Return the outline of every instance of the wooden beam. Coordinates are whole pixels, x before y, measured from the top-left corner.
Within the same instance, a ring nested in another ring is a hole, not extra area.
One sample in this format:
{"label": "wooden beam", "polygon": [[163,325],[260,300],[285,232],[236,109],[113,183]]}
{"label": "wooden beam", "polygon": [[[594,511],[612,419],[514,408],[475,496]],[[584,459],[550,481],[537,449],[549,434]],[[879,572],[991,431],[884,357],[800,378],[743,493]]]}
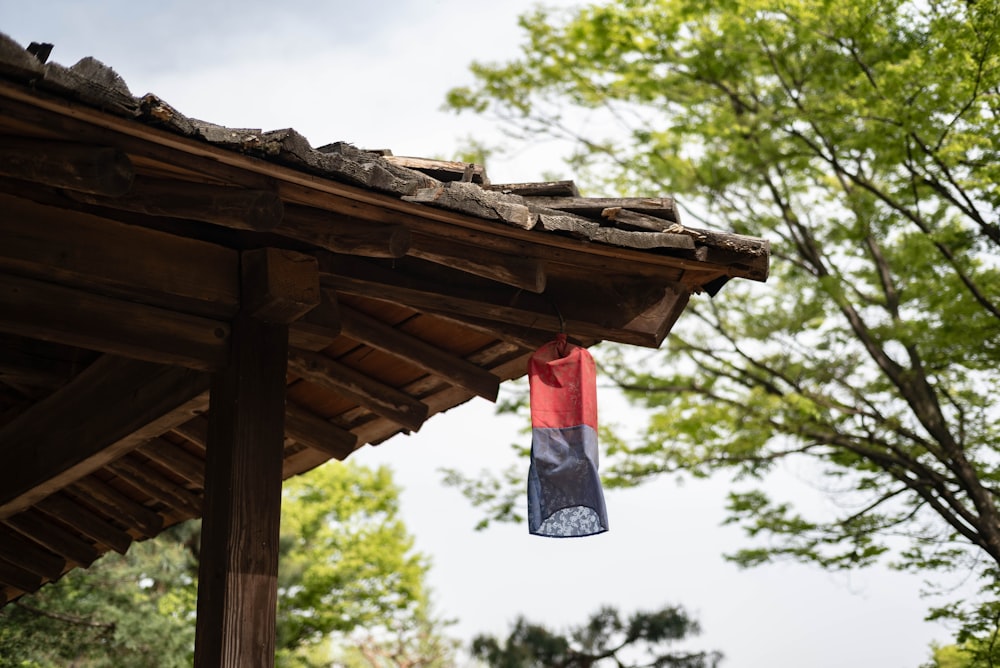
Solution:
{"label": "wooden beam", "polygon": [[345,215],[313,208],[293,205],[287,207],[282,224],[273,231],[278,234],[315,245],[333,252],[367,257],[386,258],[399,258],[405,255],[410,245],[410,230],[402,225],[386,225],[359,220]]}
{"label": "wooden beam", "polygon": [[171,508],[192,516],[201,514],[202,500],[199,495],[171,481],[147,465],[142,465],[133,458],[126,456],[109,464],[106,469],[110,471],[132,486],[143,491],[161,503]]}
{"label": "wooden beam", "polygon": [[180,447],[163,438],[154,438],[139,447],[135,451],[166,468],[198,488],[203,489],[205,484],[204,475],[204,461]]}
{"label": "wooden beam", "polygon": [[38,503],[34,506],[43,513],[72,527],[77,531],[99,543],[121,554],[126,553],[133,539],[131,535],[115,526],[80,504],[77,500],[72,500],[60,493],[49,496]]}
{"label": "wooden beam", "polygon": [[45,185],[98,195],[116,197],[125,194],[131,187],[135,174],[131,161],[123,151],[111,147],[47,140],[7,137],[0,139],[0,175],[8,176]]}
{"label": "wooden beam", "polygon": [[0,557],[14,565],[49,580],[56,580],[61,576],[67,564],[65,559],[21,537],[12,530],[0,530]]}
{"label": "wooden beam", "polygon": [[[525,353],[516,347],[501,343],[475,353],[471,358],[488,369],[501,378],[507,379],[524,375],[531,353]],[[432,415],[467,401],[475,395],[463,388],[439,382],[434,378],[422,378],[404,387],[407,392],[420,393],[430,408]],[[352,430],[358,435],[360,443],[377,443],[401,431],[398,424],[384,418],[379,418],[365,423]],[[316,451],[305,449],[286,458],[284,465],[284,475],[288,477],[311,469],[324,461]]]}
{"label": "wooden beam", "polygon": [[88,476],[77,481],[66,488],[68,492],[83,499],[109,517],[115,517],[121,522],[129,526],[139,535],[149,537],[157,535],[163,528],[163,517],[130,498],[107,483],[93,476]]}
{"label": "wooden beam", "polygon": [[235,250],[134,225],[129,225],[73,210],[40,204],[16,197],[0,195],[0,209],[5,213],[0,219],[0,270],[27,277],[192,314],[229,320],[239,307],[239,256]]}
{"label": "wooden beam", "polygon": [[357,446],[357,436],[349,431],[336,426],[309,411],[299,407],[289,402],[286,406],[285,419],[285,431],[286,435],[305,446],[318,450],[338,460],[344,460]]}
{"label": "wooden beam", "polygon": [[289,370],[307,381],[335,391],[358,402],[376,414],[384,416],[413,431],[417,431],[426,419],[428,414],[427,407],[416,399],[320,353],[292,349],[289,354]]}
{"label": "wooden beam", "polygon": [[319,351],[328,347],[341,333],[341,323],[338,302],[327,292],[321,291],[320,303],[302,317],[291,324],[289,334],[289,344],[293,347],[313,351]]}
{"label": "wooden beam", "polygon": [[[199,576],[196,639],[194,665],[200,668],[251,666],[269,667],[274,665],[279,531],[288,349],[288,324],[261,322],[242,310],[233,321],[232,352],[229,365],[213,375],[206,466],[206,483]],[[267,290],[267,281],[257,282],[244,273],[243,292],[248,304],[260,301],[256,295]]]}
{"label": "wooden beam", "polygon": [[275,183],[271,178],[237,166],[229,161],[218,159],[220,153],[241,158],[237,162],[245,161],[246,157],[221,148],[212,147],[204,142],[184,137],[172,131],[156,128],[127,119],[114,118],[103,111],[52,98],[41,101],[34,92],[3,82],[0,86],[0,96],[5,96],[3,113],[7,117],[45,128],[49,131],[71,137],[76,141],[113,146],[132,155],[178,169],[186,169],[214,180],[222,179],[249,189],[268,189]]}
{"label": "wooden beam", "polygon": [[91,544],[71,533],[50,522],[42,520],[36,512],[23,512],[6,519],[2,523],[11,528],[32,541],[80,566],[87,567],[100,556],[100,551]]}
{"label": "wooden beam", "polygon": [[658,348],[684,310],[689,300],[690,292],[679,286],[669,286],[664,289],[662,298],[639,314],[628,323],[624,328],[630,331],[645,333],[651,337]]}
{"label": "wooden beam", "polygon": [[483,290],[470,290],[458,285],[417,280],[400,271],[391,271],[363,262],[325,262],[321,257],[321,278],[323,285],[341,293],[385,300],[427,312],[447,314],[459,318],[464,316],[477,320],[492,320],[555,333],[562,331],[579,338],[605,339],[649,347],[656,347],[655,337],[644,331],[633,331],[623,327],[635,316],[662,298],[663,292],[655,283],[628,281],[619,285],[609,279],[604,282],[589,282],[587,290],[580,290],[580,283],[564,281],[557,285],[550,284],[545,297],[530,294]]}
{"label": "wooden beam", "polygon": [[0,558],[0,583],[8,585],[25,592],[32,592],[38,589],[43,583],[43,578]]}
{"label": "wooden beam", "polygon": [[0,311],[4,316],[0,321],[0,332],[75,346],[159,363],[179,365],[198,370],[209,370],[222,366],[228,354],[229,324],[223,321],[186,314],[35,280],[0,274]]}
{"label": "wooden beam", "polygon": [[535,293],[543,293],[546,283],[546,276],[543,261],[533,258],[520,257],[464,244],[427,235],[414,235],[413,243],[407,254],[414,257]]}
{"label": "wooden beam", "polygon": [[491,401],[496,401],[500,381],[495,375],[477,365],[458,357],[356,310],[342,305],[342,326],[345,334],[372,347],[405,360],[421,369],[444,379]]}
{"label": "wooden beam", "polygon": [[95,206],[139,213],[146,215],[194,220],[230,228],[262,232],[271,231],[281,223],[283,216],[283,202],[275,192],[212,185],[197,182],[144,178],[136,178],[129,193],[119,197],[109,197],[69,191],[65,194],[78,201]]}
{"label": "wooden beam", "polygon": [[206,449],[208,442],[208,418],[203,415],[199,415],[180,424],[174,426],[172,430],[175,433]]}
{"label": "wooden beam", "polygon": [[[426,313],[461,327],[468,328],[513,344],[527,350],[534,350],[553,340],[553,334],[550,330],[538,329],[492,320],[475,318],[468,316],[457,317],[451,314],[427,310]],[[574,344],[588,346],[597,342],[591,338],[586,344],[574,337],[569,337]]]}
{"label": "wooden beam", "polygon": [[104,355],[63,388],[19,416],[0,430],[0,518],[8,517],[106,464],[150,438],[189,418],[190,412],[204,406],[203,394],[208,387],[208,377],[199,372]]}
{"label": "wooden beam", "polygon": [[93,354],[77,349],[58,345],[47,342],[0,334],[0,376],[26,386],[51,390],[55,390],[64,385],[92,361]]}
{"label": "wooden beam", "polygon": [[[61,100],[41,99],[20,87],[0,83],[0,96],[4,97],[4,112],[12,118],[34,123],[43,123],[47,128],[87,142],[114,144],[133,154],[148,156],[167,165],[173,165],[250,188],[276,187],[284,200],[337,212],[362,220],[392,224],[404,224],[412,229],[456,238],[510,252],[520,252],[571,266],[581,266],[596,271],[614,271],[628,268],[637,274],[677,281],[676,269],[698,266],[698,262],[666,255],[643,253],[605,245],[588,244],[556,235],[541,235],[510,228],[497,235],[495,223],[459,213],[408,203],[401,199],[270,162],[252,159],[240,153],[171,132],[132,122]],[[738,267],[730,275],[742,276]]]}
{"label": "wooden beam", "polygon": [[288,250],[273,248],[262,248],[242,252],[241,269],[244,284],[250,283],[259,287],[243,297],[242,308],[249,316],[261,321],[286,324],[298,319],[320,304],[321,297],[317,259],[311,256]]}

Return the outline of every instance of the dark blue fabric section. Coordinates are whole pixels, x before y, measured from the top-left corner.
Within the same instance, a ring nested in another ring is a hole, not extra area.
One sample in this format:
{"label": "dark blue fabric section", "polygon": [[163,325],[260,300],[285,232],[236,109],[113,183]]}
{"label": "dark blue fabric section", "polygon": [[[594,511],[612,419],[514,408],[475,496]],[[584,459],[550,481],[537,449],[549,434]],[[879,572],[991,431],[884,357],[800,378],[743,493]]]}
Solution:
{"label": "dark blue fabric section", "polygon": [[607,531],[608,525],[606,508],[598,470],[597,431],[586,425],[566,428],[536,428],[532,430],[531,462],[528,479],[528,510],[529,532],[533,534],[563,537],[590,535]]}

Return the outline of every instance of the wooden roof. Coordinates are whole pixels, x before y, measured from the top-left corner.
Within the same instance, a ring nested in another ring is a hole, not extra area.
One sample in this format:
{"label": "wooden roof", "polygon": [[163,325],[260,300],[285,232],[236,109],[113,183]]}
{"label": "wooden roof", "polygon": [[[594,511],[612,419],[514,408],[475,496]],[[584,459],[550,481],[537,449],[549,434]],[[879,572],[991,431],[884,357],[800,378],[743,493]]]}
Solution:
{"label": "wooden roof", "polygon": [[[572,182],[492,185],[480,166],[393,156],[340,143],[314,148],[293,130],[232,129],[186,117],[153,94],[135,97],[113,70],[89,58],[69,68],[47,62],[46,45],[23,46],[0,36],[0,605],[97,558],[201,513],[210,373],[228,364],[230,324],[241,309],[290,323],[283,473],[285,478],[394,435],[417,430],[427,418],[478,396],[495,399],[499,382],[524,375],[529,354],[561,329],[584,346],[603,340],[658,347],[694,292],[715,292],[730,278],[766,279],[770,251],[766,240],[687,228],[670,197],[612,200],[580,197]],[[273,299],[241,299],[240,285],[249,273],[272,288]]]}

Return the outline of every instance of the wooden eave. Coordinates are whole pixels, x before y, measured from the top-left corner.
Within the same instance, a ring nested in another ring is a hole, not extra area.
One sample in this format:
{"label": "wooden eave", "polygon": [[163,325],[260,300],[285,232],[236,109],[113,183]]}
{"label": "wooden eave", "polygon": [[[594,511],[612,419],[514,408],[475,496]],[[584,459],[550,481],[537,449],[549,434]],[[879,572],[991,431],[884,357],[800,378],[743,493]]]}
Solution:
{"label": "wooden eave", "polygon": [[[283,472],[285,478],[396,435],[417,430],[426,419],[479,395],[494,400],[500,382],[522,376],[531,351],[561,330],[583,346],[606,340],[657,348],[694,293],[717,291],[730,278],[766,279],[770,248],[765,240],[684,227],[671,198],[600,200],[580,197],[573,183],[493,185],[481,166],[392,156],[339,144],[314,149],[292,129],[273,132],[226,128],[187,118],[153,95],[135,98],[112,70],[88,59],[70,69],[42,62],[0,34],[0,606],[97,558],[201,513],[210,376],[229,364],[231,327],[238,312],[290,325]],[[247,279],[265,289],[244,296]]]}

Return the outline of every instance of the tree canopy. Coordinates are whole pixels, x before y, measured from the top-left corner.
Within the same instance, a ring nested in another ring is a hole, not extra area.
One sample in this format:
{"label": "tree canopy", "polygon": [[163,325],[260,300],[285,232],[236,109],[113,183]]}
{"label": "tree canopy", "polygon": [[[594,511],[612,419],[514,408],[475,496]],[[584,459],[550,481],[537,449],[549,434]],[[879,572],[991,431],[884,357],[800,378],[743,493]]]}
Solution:
{"label": "tree canopy", "polygon": [[[456,110],[495,114],[523,138],[558,137],[574,143],[571,161],[592,189],[627,195],[674,194],[686,208],[686,221],[768,238],[773,246],[772,273],[766,285],[732,282],[715,299],[694,298],[660,352],[648,356],[620,348],[604,349],[603,370],[649,413],[644,435],[614,442],[605,455],[607,484],[634,484],[676,470],[703,476],[724,469],[752,481],[789,457],[813,460],[819,485],[837,496],[837,511],[813,516],[760,489],[735,488],[729,499],[730,514],[755,540],[731,556],[745,566],[788,557],[839,570],[886,560],[907,569],[972,570],[995,589],[1000,561],[1000,470],[996,447],[1000,439],[1000,226],[996,217],[1000,202],[1000,7],[995,0],[730,0],[708,3],[685,0],[622,0],[562,13],[540,9],[520,20],[526,37],[519,59],[503,64],[474,64],[475,85],[451,90],[447,103]],[[969,611],[957,604],[938,611],[970,620]]]}
{"label": "tree canopy", "polygon": [[[442,624],[431,618],[424,581],[428,567],[426,558],[413,550],[413,540],[398,516],[398,491],[387,468],[372,469],[357,465],[330,464],[284,482],[278,581],[277,666],[327,666],[338,651],[332,639],[347,643],[352,634],[361,633],[371,654],[382,649],[378,643],[390,643],[396,666],[441,666],[449,661],[454,646],[442,636]],[[133,544],[126,555],[108,554],[87,569],[76,569],[57,581],[0,609],[0,667],[41,668],[71,664],[78,666],[190,666],[193,659],[200,523],[192,521],[174,527],[154,539]],[[409,662],[414,656],[439,661]]]}
{"label": "tree canopy", "polygon": [[605,606],[590,616],[587,622],[564,633],[551,630],[520,617],[515,621],[507,638],[502,640],[489,635],[476,636],[471,646],[473,656],[483,661],[492,668],[587,668],[605,665],[621,668],[714,668],[722,658],[719,652],[674,650],[671,646],[700,633],[700,626],[681,607],[669,606],[652,612],[638,611],[623,620],[616,608]]}

